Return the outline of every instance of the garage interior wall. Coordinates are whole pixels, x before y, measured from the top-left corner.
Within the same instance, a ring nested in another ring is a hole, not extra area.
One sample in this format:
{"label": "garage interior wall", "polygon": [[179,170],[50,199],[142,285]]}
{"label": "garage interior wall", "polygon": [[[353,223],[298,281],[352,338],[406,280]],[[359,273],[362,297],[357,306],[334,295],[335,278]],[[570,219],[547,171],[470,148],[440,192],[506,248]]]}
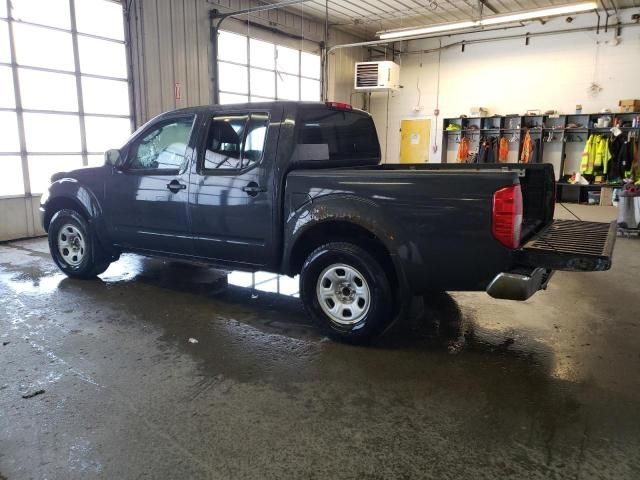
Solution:
{"label": "garage interior wall", "polygon": [[[400,82],[403,88],[388,95],[382,92],[373,94],[371,105],[383,152],[387,151],[386,161],[391,163],[399,161],[401,119],[411,118],[432,118],[430,162],[441,162],[442,119],[469,113],[472,106],[487,107],[490,115],[523,114],[529,109],[556,110],[560,113],[574,113],[577,104],[581,104],[583,113],[596,113],[606,108],[616,113],[619,99],[639,98],[638,80],[640,72],[640,27],[622,27],[620,36],[616,38],[616,29],[610,25],[606,33],[602,21],[600,32],[592,31],[533,37],[526,46],[524,38],[466,45],[463,52],[461,46],[430,53],[405,54],[395,57],[400,66]],[[577,15],[569,25],[563,17],[551,19],[543,26],[538,22],[519,28],[406,42],[401,45],[404,52],[435,49],[442,45],[485,38],[596,26],[596,14]],[[566,173],[577,168],[581,147],[567,160]],[[631,16],[640,8],[621,10],[620,16],[621,23],[631,22]],[[591,83],[597,84],[602,90],[590,91]],[[433,113],[438,106],[441,114],[436,118]],[[455,160],[455,150],[450,161]]]}
{"label": "garage interior wall", "polygon": [[[131,39],[134,93],[137,126],[160,113],[172,109],[210,103],[209,26],[209,10],[218,9],[223,13],[263,5],[263,3],[234,0],[216,2],[201,0],[186,2],[179,0],[156,1],[152,0],[133,0],[129,22]],[[324,41],[325,24],[282,9],[275,9],[247,14],[225,20],[220,29],[320,55],[320,42]],[[330,57],[331,71],[328,87],[329,99],[340,101],[348,100],[352,90],[354,62],[363,58],[366,53],[365,49],[357,48],[334,55]],[[364,39],[330,28],[328,45],[361,41]],[[180,94],[178,99],[175,90],[176,83],[180,83]]]}

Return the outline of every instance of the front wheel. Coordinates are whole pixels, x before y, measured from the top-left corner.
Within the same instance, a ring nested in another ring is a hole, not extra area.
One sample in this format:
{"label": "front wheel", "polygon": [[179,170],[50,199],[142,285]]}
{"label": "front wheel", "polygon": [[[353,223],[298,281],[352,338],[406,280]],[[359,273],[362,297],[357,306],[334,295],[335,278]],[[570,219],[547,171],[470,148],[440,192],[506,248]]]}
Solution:
{"label": "front wheel", "polygon": [[48,231],[48,241],[51,255],[58,268],[68,276],[74,278],[92,278],[104,272],[108,267],[110,262],[91,233],[90,227],[84,218],[74,210],[64,209],[55,213],[51,220]]}
{"label": "front wheel", "polygon": [[321,246],[309,255],[303,266],[300,278],[300,291],[305,308],[310,316],[330,338],[351,343],[363,343],[379,335],[392,321],[394,309],[393,295],[388,277],[384,269],[376,259],[362,248],[349,243],[337,242]]}

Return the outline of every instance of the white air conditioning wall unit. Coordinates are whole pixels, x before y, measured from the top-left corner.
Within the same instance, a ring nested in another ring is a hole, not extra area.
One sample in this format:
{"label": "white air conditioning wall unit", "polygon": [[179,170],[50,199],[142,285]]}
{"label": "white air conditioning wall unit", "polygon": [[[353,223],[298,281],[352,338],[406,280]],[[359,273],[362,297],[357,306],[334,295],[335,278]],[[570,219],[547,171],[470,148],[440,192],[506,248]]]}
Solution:
{"label": "white air conditioning wall unit", "polygon": [[359,62],[355,64],[355,77],[354,86],[355,90],[366,90],[370,91],[381,90],[396,90],[400,88],[399,83],[399,65],[391,61],[378,61],[374,62]]}

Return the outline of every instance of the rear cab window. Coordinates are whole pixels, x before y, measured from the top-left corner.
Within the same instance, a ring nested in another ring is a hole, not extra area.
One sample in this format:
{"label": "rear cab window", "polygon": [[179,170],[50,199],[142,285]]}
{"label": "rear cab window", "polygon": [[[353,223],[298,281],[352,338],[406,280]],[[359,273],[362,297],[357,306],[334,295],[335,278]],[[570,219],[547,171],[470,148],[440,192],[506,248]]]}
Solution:
{"label": "rear cab window", "polygon": [[332,163],[346,161],[351,165],[355,163],[372,164],[380,161],[380,149],[374,124],[372,119],[367,113],[355,110],[345,110],[333,109],[322,104],[309,106],[301,107],[296,124],[296,144],[294,152],[294,161],[320,161],[325,160]]}

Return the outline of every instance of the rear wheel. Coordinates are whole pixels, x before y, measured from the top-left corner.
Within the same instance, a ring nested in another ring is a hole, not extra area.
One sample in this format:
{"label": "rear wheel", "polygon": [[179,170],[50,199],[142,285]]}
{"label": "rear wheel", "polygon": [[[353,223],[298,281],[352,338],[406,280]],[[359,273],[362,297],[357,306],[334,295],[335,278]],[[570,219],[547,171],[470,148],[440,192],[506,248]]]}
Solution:
{"label": "rear wheel", "polygon": [[83,217],[74,210],[64,209],[54,213],[49,226],[48,239],[50,251],[53,259],[57,266],[68,276],[74,278],[92,278],[104,272],[108,267],[110,262],[93,236],[89,225]]}
{"label": "rear wheel", "polygon": [[300,291],[306,309],[311,318],[320,326],[327,335],[334,339],[351,343],[363,343],[379,335],[392,321],[394,309],[392,292],[386,272],[378,261],[362,248],[349,243],[335,242],[320,247],[310,254],[303,266],[300,278]]}

